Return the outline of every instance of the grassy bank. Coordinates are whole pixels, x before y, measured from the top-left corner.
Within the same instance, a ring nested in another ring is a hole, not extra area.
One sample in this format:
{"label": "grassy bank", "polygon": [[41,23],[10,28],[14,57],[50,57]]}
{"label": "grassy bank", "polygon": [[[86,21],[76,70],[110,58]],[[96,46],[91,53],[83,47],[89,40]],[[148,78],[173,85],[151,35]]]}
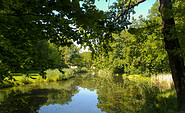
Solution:
{"label": "grassy bank", "polygon": [[[112,74],[114,75],[110,75],[111,77],[116,78],[116,76],[119,76],[118,78],[120,79],[120,75],[122,78],[124,83],[126,84],[130,82],[134,84],[133,86],[136,86],[141,87],[142,95],[141,97],[137,97],[144,101],[144,103],[140,106],[142,106],[140,111],[143,113],[181,113],[177,111],[177,97],[172,78],[173,77],[169,74],[165,74],[153,75],[150,77],[146,77],[142,75],[130,75],[122,74],[124,75]],[[110,76],[108,74],[105,74],[105,71],[99,71],[100,73],[97,74],[99,77],[108,78]]]}
{"label": "grassy bank", "polygon": [[20,73],[11,73],[11,75],[13,78],[14,79],[10,80],[7,78],[2,82],[4,83],[0,83],[0,88],[10,87],[14,86],[27,84],[39,82],[47,82],[56,81],[67,80],[73,77],[75,77],[76,73],[86,72],[89,71],[83,68],[81,69],[73,69],[65,68],[59,71],[58,69],[49,69],[45,71],[46,73],[45,79],[41,76],[39,75],[39,71],[29,71],[28,74],[29,72],[28,76],[24,74]]}
{"label": "grassy bank", "polygon": [[148,113],[149,112],[154,113],[158,112],[159,113],[179,113],[177,110],[177,97],[172,78],[170,74],[161,74],[159,75],[153,75],[150,77],[144,77],[140,75],[131,75],[127,76],[123,75],[124,80],[125,79],[128,79],[136,83],[143,84],[145,91],[146,98],[144,99],[146,100],[144,106],[143,106],[141,111],[144,113]]}

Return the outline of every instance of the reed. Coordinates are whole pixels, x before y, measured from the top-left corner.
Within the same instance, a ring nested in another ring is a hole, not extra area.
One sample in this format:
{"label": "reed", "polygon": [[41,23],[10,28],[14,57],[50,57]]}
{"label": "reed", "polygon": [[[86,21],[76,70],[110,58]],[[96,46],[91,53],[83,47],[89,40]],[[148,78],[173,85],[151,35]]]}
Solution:
{"label": "reed", "polygon": [[163,88],[161,89],[166,90],[174,89],[174,83],[172,77],[172,75],[170,74],[157,74],[159,75],[154,74],[152,75],[151,76],[151,82],[159,86],[159,88]]}

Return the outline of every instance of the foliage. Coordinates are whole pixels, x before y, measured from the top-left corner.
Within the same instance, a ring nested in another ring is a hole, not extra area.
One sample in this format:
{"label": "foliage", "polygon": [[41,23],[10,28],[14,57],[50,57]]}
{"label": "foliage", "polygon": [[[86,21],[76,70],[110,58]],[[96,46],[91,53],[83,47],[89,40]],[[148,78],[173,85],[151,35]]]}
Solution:
{"label": "foliage", "polygon": [[134,19],[133,18],[133,23],[130,27],[129,30],[125,30],[123,31],[119,34],[115,34],[113,35],[114,41],[111,45],[112,45],[113,51],[109,52],[109,56],[105,56],[104,54],[100,55],[96,60],[94,65],[98,68],[103,69],[101,68],[106,68],[113,71],[115,73],[137,74],[145,74],[145,76],[149,76],[153,73],[160,73],[169,72],[169,67],[167,53],[166,53],[164,48],[164,44],[162,40],[163,38],[160,32],[161,27],[160,23],[161,19],[158,11],[157,10],[159,6],[160,5],[157,1],[151,9],[147,19],[145,19],[141,16],[138,20]]}
{"label": "foliage", "polygon": [[20,79],[20,82],[26,84],[32,83],[31,82],[27,75],[23,74]]}
{"label": "foliage", "polygon": [[114,73],[110,70],[106,69],[99,69],[98,72],[98,76],[100,76],[104,77],[112,75]]}
{"label": "foliage", "polygon": [[88,70],[88,68],[84,67],[82,67],[81,70],[83,72],[87,72]]}
{"label": "foliage", "polygon": [[180,50],[185,60],[185,40],[184,35],[185,37],[185,32],[183,32],[185,29],[185,23],[184,21],[185,17],[184,12],[185,14],[185,2],[181,0],[182,1],[175,1],[175,3],[173,5],[173,10],[174,10],[173,12],[175,19],[176,26],[175,26],[177,30],[177,33],[174,35],[179,38],[179,42],[181,47],[181,50]]}
{"label": "foliage", "polygon": [[46,80],[49,81],[57,81],[61,80],[68,79],[75,76],[75,71],[72,69],[68,69],[64,68],[63,70],[62,68],[63,73],[61,72],[57,69],[50,69],[46,70],[46,74],[47,72],[46,76]]}
{"label": "foliage", "polygon": [[[64,46],[72,44],[69,40],[75,41],[83,46],[89,46],[89,47],[93,54],[99,54],[99,59],[95,61],[95,65],[99,68],[107,69],[116,73],[123,72],[127,74],[135,74],[145,73],[147,76],[153,73],[169,72],[169,67],[167,55],[164,49],[164,43],[160,40],[163,39],[159,31],[162,27],[158,22],[160,22],[158,13],[154,10],[157,5],[151,10],[151,15],[146,19],[141,18],[128,30],[123,31],[123,33],[120,37],[119,33],[129,25],[130,13],[135,13],[133,7],[147,0],[139,0],[138,2],[134,0],[119,0],[111,5],[109,11],[105,12],[98,10],[94,4],[95,0],[45,0],[47,1],[39,0],[28,0],[24,1],[20,0],[0,0],[0,52],[1,50],[0,59],[0,71],[2,71],[0,77],[1,81],[7,76],[9,76],[9,72],[13,72],[18,71],[26,74],[28,70],[38,66],[41,70],[41,74],[43,74],[45,69],[57,67],[64,64],[60,59],[56,50],[52,48],[51,56],[45,53],[45,49],[42,49],[43,53],[36,51],[35,46],[39,45],[39,42],[43,40],[49,41],[59,46]],[[169,7],[172,5],[171,0],[165,2],[161,0],[161,9],[165,9],[161,11],[163,23],[163,27],[162,32],[164,35],[164,40],[166,44],[166,50],[168,51],[169,59],[174,80],[180,80],[174,83],[184,83],[184,64],[183,60],[184,56],[180,55],[181,51],[184,52],[184,49],[177,49],[179,44],[177,39],[181,40],[180,45],[184,48],[184,33],[181,32],[184,31],[184,1],[174,1],[173,8]],[[113,55],[109,51],[113,48],[119,46],[118,50],[113,50]],[[174,21],[169,20],[175,18],[177,25],[173,27],[170,25],[175,25]],[[112,42],[114,40],[120,40],[123,44]],[[38,59],[43,58],[38,55],[45,56],[39,63]],[[174,28],[178,29],[176,33]],[[82,58],[77,57],[79,61]],[[116,33],[118,35],[113,38]],[[45,62],[47,58],[49,62]],[[38,56],[40,57],[34,57],[34,55]],[[105,55],[111,56],[109,58]],[[175,17],[172,17],[174,13]],[[181,63],[181,66],[177,65]],[[178,86],[183,86],[183,84]]]}
{"label": "foliage", "polygon": [[61,69],[63,70],[66,77],[66,79],[68,79],[75,76],[75,70],[66,68],[63,68],[65,69]]}
{"label": "foliage", "polygon": [[57,46],[55,44],[51,43],[46,40],[41,40],[43,41],[39,41],[38,45],[35,46],[34,54],[33,58],[33,62],[32,67],[31,69],[40,70],[45,70],[49,68],[55,69],[53,68],[58,68],[63,65],[65,64],[63,63],[61,58],[60,53]]}
{"label": "foliage", "polygon": [[71,97],[78,92],[77,88],[71,87],[71,86],[73,82],[63,82],[65,83],[56,84],[52,84],[52,83],[40,85],[38,84],[32,85],[28,85],[17,87],[12,89],[6,90],[0,93],[0,111],[3,112],[38,112],[40,107],[46,105],[53,104],[59,104],[63,105],[64,104],[69,104],[67,103],[71,102]]}
{"label": "foliage", "polygon": [[2,83],[4,79],[8,76],[8,77],[12,77],[9,75],[8,68],[8,67],[0,61],[0,83]]}
{"label": "foliage", "polygon": [[80,60],[81,64],[80,67],[85,67],[90,68],[92,65],[92,60],[93,62],[92,55],[91,53],[93,52],[84,52],[79,54],[81,58],[81,62]]}
{"label": "foliage", "polygon": [[[98,25],[105,20],[108,15],[104,14],[104,12],[99,10],[94,6],[92,1],[84,1],[81,6],[79,1],[56,1],[50,0],[52,1],[32,0],[25,1],[19,0],[16,1],[12,0],[7,1],[5,0],[1,0],[0,17],[0,51],[1,51],[0,58],[1,63],[11,71],[20,71],[23,73],[27,73],[26,71],[30,69],[33,65],[35,69],[37,67],[42,69],[41,71],[48,69],[52,65],[56,66],[55,64],[51,64],[53,61],[49,61],[49,63],[45,63],[45,59],[42,59],[40,63],[37,59],[41,56],[46,54],[44,49],[42,47],[43,52],[39,53],[38,47],[35,51],[35,47],[41,44],[41,46],[46,46],[40,41],[45,40],[54,43],[59,46],[64,46],[72,44],[68,40],[74,39],[72,40],[78,42],[76,43],[92,47],[93,44],[91,42],[95,43],[98,37],[102,37],[103,32],[111,32],[107,29],[108,25],[102,30],[102,25]],[[104,47],[109,47],[105,45],[108,43],[108,42],[101,39],[100,42],[99,48],[103,49],[100,45],[104,45]],[[50,58],[54,56],[55,52],[53,52]],[[6,74],[0,76],[7,76],[7,71],[5,70]],[[36,58],[33,56],[37,53]],[[92,35],[88,35],[91,31]],[[74,30],[74,25],[76,27]]]}
{"label": "foliage", "polygon": [[[5,110],[8,111],[12,110],[25,111],[28,109],[30,110],[30,106],[32,106],[33,110],[39,110],[38,106],[60,104],[62,105],[67,104],[72,101],[71,97],[79,91],[77,88],[79,87],[86,88],[92,91],[97,91],[98,96],[98,100],[97,107],[106,112],[127,112],[136,113],[140,112],[145,113],[151,112],[154,113],[158,112],[161,113],[168,112],[166,113],[174,112],[176,113],[177,104],[176,99],[176,94],[175,90],[171,90],[164,92],[160,92],[159,87],[153,84],[149,81],[149,77],[137,76],[129,76],[129,79],[125,77],[120,76],[116,76],[111,78],[92,76],[88,74],[89,75],[82,75],[82,77],[78,77],[66,81],[58,82],[50,82],[38,83],[30,85],[21,86],[13,88],[8,91],[4,89],[0,94],[0,110],[3,111]],[[11,104],[11,109],[9,109]]]}
{"label": "foliage", "polygon": [[80,55],[79,54],[80,48],[76,47],[78,46],[73,45],[69,48],[69,52],[67,53],[68,55],[68,61],[70,64],[69,65],[81,66],[81,61],[82,59]]}

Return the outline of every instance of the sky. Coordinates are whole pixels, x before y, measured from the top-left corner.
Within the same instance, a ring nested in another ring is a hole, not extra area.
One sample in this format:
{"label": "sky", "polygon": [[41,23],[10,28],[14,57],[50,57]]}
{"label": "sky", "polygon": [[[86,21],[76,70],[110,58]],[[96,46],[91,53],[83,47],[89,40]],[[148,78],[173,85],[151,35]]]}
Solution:
{"label": "sky", "polygon": [[[156,1],[157,0],[146,0],[146,1],[140,4],[134,8],[136,12],[134,15],[131,15],[135,17],[133,18],[137,18],[141,15],[143,15],[145,18],[147,16],[149,8],[150,10],[152,6]],[[108,11],[108,6],[109,6],[114,2],[116,2],[116,0],[110,0],[110,3],[109,0],[107,1],[109,2],[104,2],[107,0],[98,0],[100,1],[96,0],[95,1],[95,5],[96,5],[98,9],[106,11],[107,9]]]}
{"label": "sky", "polygon": [[[137,12],[133,15],[130,16],[133,17],[136,19],[141,15],[143,15],[143,17],[146,17],[148,14],[148,10],[151,9],[152,5],[157,1],[155,0],[146,0],[146,1],[140,4],[133,9]],[[116,2],[116,0],[110,0],[110,3],[109,0],[107,0],[109,2],[105,2],[106,0],[98,0],[100,1],[96,0],[95,1],[95,5],[96,5],[98,9],[105,11],[108,10],[108,6],[109,6],[114,2]],[[88,51],[87,47],[85,50],[83,49],[82,48],[80,52]]]}

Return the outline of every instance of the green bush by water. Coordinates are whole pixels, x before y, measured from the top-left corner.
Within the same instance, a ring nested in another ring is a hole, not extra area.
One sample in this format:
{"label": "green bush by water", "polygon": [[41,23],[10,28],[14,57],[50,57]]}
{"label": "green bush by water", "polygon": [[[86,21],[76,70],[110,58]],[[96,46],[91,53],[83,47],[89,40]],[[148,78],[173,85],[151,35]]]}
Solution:
{"label": "green bush by water", "polygon": [[83,72],[87,72],[89,70],[85,67],[82,67],[81,70]]}
{"label": "green bush by water", "polygon": [[31,83],[30,79],[24,74],[20,77],[20,81],[25,84],[27,84]]}
{"label": "green bush by water", "polygon": [[46,76],[46,80],[49,81],[58,81],[66,79],[68,79],[75,76],[75,70],[71,69],[68,69],[66,68],[61,70],[64,72],[62,72],[57,69],[52,69],[54,70],[50,69],[46,70],[46,74],[47,72]]}
{"label": "green bush by water", "polygon": [[[143,113],[180,113],[177,110],[177,98],[176,91],[173,89],[165,90],[161,90],[161,86],[160,88],[158,84],[153,84],[150,77],[143,77],[139,75],[134,75],[124,76],[123,74],[123,77],[125,77],[129,79],[129,81],[135,82],[135,86],[136,85],[142,86],[142,98],[144,101],[144,103],[141,108],[140,112]],[[165,88],[164,86],[163,88]]]}

